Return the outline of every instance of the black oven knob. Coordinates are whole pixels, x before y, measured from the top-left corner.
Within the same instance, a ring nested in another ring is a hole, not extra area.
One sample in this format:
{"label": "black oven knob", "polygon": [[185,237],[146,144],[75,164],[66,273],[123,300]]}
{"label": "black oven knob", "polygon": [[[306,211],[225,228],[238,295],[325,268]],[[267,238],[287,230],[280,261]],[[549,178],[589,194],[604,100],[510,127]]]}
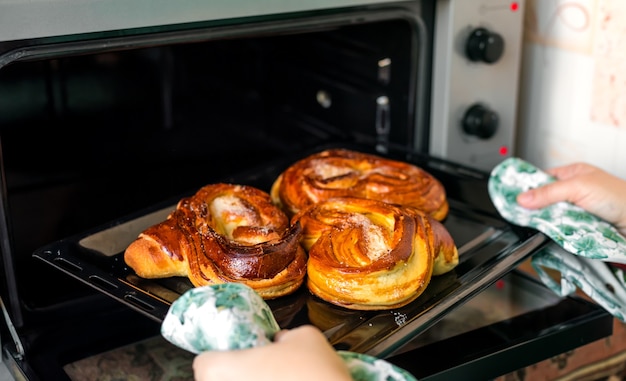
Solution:
{"label": "black oven knob", "polygon": [[489,64],[494,63],[500,59],[504,51],[504,39],[498,33],[492,32],[484,28],[477,28],[471,32],[466,45],[466,53],[469,59],[473,61],[481,61]]}
{"label": "black oven knob", "polygon": [[465,133],[483,139],[488,139],[494,135],[498,127],[499,118],[497,113],[480,104],[475,104],[468,109],[463,117],[462,126]]}

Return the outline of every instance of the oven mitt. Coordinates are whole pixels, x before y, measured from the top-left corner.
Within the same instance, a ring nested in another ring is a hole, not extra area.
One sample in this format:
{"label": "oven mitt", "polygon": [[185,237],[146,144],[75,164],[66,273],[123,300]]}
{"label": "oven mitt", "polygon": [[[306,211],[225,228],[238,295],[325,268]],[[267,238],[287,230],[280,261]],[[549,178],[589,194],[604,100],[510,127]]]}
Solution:
{"label": "oven mitt", "polygon": [[[544,284],[557,294],[561,296],[566,296],[575,292],[577,287],[615,317],[626,323],[626,290],[623,270],[614,267],[600,261],[579,256],[565,251],[555,243],[551,243],[532,256],[531,264]],[[560,272],[560,284],[545,270],[552,269]]]}
{"label": "oven mitt", "polygon": [[[577,287],[619,319],[623,321],[626,304],[626,288],[623,277],[613,275],[617,270],[610,263],[626,264],[626,240],[614,226],[579,207],[568,202],[560,202],[541,209],[532,210],[521,207],[516,200],[518,193],[555,181],[555,178],[540,170],[531,164],[519,158],[509,158],[496,166],[492,171],[488,183],[488,191],[494,205],[503,218],[512,224],[536,229],[552,239],[553,243],[534,255],[531,262],[544,284],[561,296],[573,293]],[[541,267],[551,268],[561,273],[561,283],[560,287]],[[616,287],[613,294],[607,287],[607,282]]]}
{"label": "oven mitt", "polygon": [[534,228],[545,234],[567,251],[583,257],[617,263],[626,264],[626,240],[614,226],[579,207],[567,202],[560,202],[541,209],[533,210],[524,208],[517,204],[516,197],[520,192],[555,181],[553,177],[538,169],[529,163],[517,158],[508,158],[498,165],[492,171],[488,183],[488,191],[494,205],[503,218],[516,225]]}
{"label": "oven mitt", "polygon": [[[211,350],[234,350],[250,348],[269,344],[280,329],[269,306],[254,290],[245,284],[235,283],[225,283],[193,288],[187,291],[172,303],[161,325],[161,333],[164,338],[176,346],[195,354]],[[406,371],[388,362],[368,355],[345,351],[337,351],[347,365],[354,381],[418,381]]]}
{"label": "oven mitt", "polygon": [[280,328],[274,317],[270,308],[260,296],[252,288],[236,283],[226,283],[190,289],[179,297],[170,307],[162,323],[161,332],[166,339],[176,345],[195,354],[205,351],[216,350],[220,351],[250,348],[269,344]]}

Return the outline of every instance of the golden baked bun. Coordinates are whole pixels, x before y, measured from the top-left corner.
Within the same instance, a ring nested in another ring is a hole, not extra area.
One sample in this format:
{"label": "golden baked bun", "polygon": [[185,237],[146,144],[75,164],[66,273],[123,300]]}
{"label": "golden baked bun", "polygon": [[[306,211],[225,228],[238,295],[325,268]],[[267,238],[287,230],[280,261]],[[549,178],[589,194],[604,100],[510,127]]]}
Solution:
{"label": "golden baked bun", "polygon": [[216,283],[237,282],[246,284],[254,289],[266,300],[293,293],[303,282],[306,272],[307,255],[300,244],[301,229],[298,224],[291,226],[285,213],[272,203],[269,194],[251,186],[220,183],[205,186],[192,196],[181,199],[176,208],[166,220],[147,229],[125,250],[124,261],[142,278],[160,278],[176,276],[187,276],[195,287]]}
{"label": "golden baked bun", "polygon": [[309,289],[313,294],[326,301],[349,309],[366,310],[381,310],[401,307],[416,299],[426,288],[433,274],[441,274],[454,268],[458,262],[458,251],[451,236],[442,224],[433,218],[414,208],[394,205],[380,201],[360,198],[344,197],[325,200],[304,209],[293,217],[292,223],[299,222],[303,230],[302,244],[308,252],[307,283]]}
{"label": "golden baked bun", "polygon": [[274,182],[270,192],[273,201],[287,212],[290,216],[315,203],[334,197],[358,197],[378,200],[390,203],[415,207],[441,221],[446,217],[449,208],[444,187],[435,177],[417,166],[407,163],[345,149],[331,149],[314,154],[298,161],[281,173]]}

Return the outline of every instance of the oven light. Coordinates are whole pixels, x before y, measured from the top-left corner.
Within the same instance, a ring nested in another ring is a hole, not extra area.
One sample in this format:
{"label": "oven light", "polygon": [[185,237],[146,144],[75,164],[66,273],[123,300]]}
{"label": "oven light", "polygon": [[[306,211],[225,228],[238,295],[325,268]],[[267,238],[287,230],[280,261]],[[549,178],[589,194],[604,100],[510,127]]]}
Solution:
{"label": "oven light", "polygon": [[499,154],[502,156],[506,156],[508,153],[508,147],[506,146],[501,146],[499,149]]}
{"label": "oven light", "polygon": [[518,10],[519,8],[519,3],[517,2],[511,2],[510,6],[510,10],[514,12]]}
{"label": "oven light", "polygon": [[327,91],[323,90],[318,90],[316,94],[316,100],[320,106],[321,106],[326,109],[330,108],[332,104],[332,98],[330,94]]}
{"label": "oven light", "polygon": [[389,58],[384,58],[378,61],[378,67],[381,68],[386,67],[391,65],[391,59]]}

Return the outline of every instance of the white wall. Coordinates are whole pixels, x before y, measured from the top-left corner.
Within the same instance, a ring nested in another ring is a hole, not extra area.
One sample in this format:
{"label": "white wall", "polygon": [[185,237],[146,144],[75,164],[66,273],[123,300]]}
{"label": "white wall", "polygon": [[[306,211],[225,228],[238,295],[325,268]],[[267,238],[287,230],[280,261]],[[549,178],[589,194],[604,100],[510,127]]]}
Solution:
{"label": "white wall", "polygon": [[517,155],[542,168],[546,168],[577,161],[586,161],[626,179],[626,0],[527,0],[524,36],[524,49],[521,79]]}

